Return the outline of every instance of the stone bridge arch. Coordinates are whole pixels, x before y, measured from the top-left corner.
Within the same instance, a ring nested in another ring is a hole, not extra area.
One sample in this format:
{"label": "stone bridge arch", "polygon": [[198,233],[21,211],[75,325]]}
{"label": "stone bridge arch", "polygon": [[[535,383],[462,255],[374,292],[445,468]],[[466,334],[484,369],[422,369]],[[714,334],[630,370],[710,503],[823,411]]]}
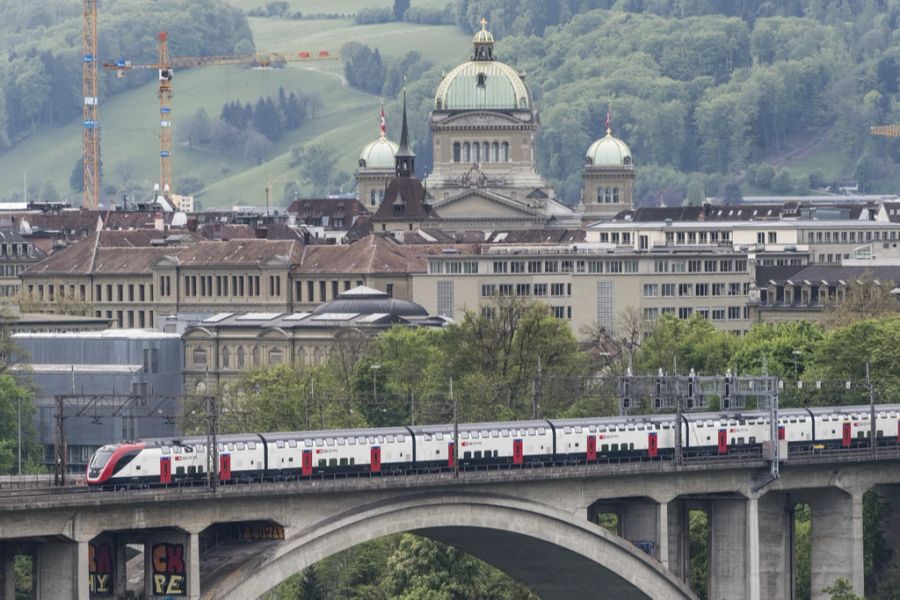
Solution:
{"label": "stone bridge arch", "polygon": [[288,531],[288,538],[217,581],[204,581],[202,586],[204,599],[239,600],[258,597],[292,575],[329,556],[364,542],[391,534],[410,532],[452,545],[488,562],[529,587],[545,600],[585,597],[615,600],[632,600],[641,598],[696,599],[688,587],[659,563],[627,542],[598,526],[548,505],[509,496],[481,493],[428,493],[403,496],[362,505],[355,509],[322,519],[303,531]]}

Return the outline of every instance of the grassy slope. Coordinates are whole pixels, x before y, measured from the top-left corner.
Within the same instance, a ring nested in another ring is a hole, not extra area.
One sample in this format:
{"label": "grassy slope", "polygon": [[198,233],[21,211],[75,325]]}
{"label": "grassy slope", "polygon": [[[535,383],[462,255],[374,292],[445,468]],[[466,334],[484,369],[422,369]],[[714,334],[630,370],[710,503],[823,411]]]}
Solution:
{"label": "grassy slope", "polygon": [[[288,134],[276,147],[269,162],[259,166],[200,148],[174,148],[174,177],[198,176],[208,185],[201,195],[206,206],[264,202],[265,184],[269,174],[275,182],[274,202],[281,203],[282,180],[294,179],[295,170],[287,166],[290,145],[327,139],[338,151],[340,169],[353,172],[361,146],[377,136],[376,116],[380,99],[341,85],[339,62],[303,65],[294,64],[283,70],[262,71],[235,67],[214,67],[176,72],[173,118],[175,129],[181,120],[201,107],[216,118],[226,100],[254,101],[259,95],[276,95],[278,87],[321,94],[323,110],[301,128]],[[453,65],[465,59],[471,39],[455,28],[393,23],[369,26],[355,26],[349,20],[297,21],[256,18],[250,20],[258,48],[276,51],[329,49],[336,53],[345,42],[355,40],[380,48],[383,54],[398,56],[415,49],[437,64]],[[158,176],[158,103],[153,82],[113,97],[102,103],[104,181],[119,186],[116,163],[129,160],[138,166],[138,178],[154,182]],[[79,118],[65,126],[38,133],[0,157],[0,190],[21,190],[23,170],[28,172],[29,181],[51,179],[59,191],[68,190],[68,178],[81,150],[81,127]],[[298,10],[308,11],[318,0],[295,1]],[[233,175],[224,179],[222,172],[226,165]],[[353,1],[347,5],[371,5]],[[251,7],[259,2],[243,2]]]}

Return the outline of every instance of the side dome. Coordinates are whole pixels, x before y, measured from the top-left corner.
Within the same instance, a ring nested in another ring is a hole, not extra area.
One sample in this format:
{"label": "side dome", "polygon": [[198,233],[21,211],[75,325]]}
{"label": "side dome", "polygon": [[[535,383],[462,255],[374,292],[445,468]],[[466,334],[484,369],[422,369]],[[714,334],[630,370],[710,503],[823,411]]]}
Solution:
{"label": "side dome", "polygon": [[424,317],[428,316],[427,310],[419,304],[409,301],[393,298],[385,292],[364,286],[358,287],[342,292],[335,299],[320,305],[311,312],[315,315],[328,314],[359,314],[363,315],[378,314],[387,314],[393,317]]}
{"label": "side dome", "polygon": [[518,72],[508,65],[497,61],[479,60],[465,63],[451,70],[443,79],[437,89],[434,106],[435,110],[527,110],[532,108],[532,99],[530,91]]}
{"label": "side dome", "polygon": [[361,169],[378,169],[393,170],[395,167],[395,156],[399,148],[398,144],[383,137],[380,138],[366,145],[363,149],[360,155],[358,164]]}
{"label": "side dome", "polygon": [[607,130],[607,135],[595,141],[589,148],[586,154],[586,166],[630,168],[634,168],[630,149],[627,144],[620,139],[613,136],[609,130]]}

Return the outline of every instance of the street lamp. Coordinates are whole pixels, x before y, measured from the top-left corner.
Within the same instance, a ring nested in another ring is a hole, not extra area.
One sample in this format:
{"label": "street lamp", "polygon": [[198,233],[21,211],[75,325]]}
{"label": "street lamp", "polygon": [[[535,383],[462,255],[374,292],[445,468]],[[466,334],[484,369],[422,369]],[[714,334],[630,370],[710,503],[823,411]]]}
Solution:
{"label": "street lamp", "polygon": [[792,353],[794,357],[795,384],[798,385],[799,377],[799,358],[802,354],[802,350],[793,350]]}
{"label": "street lamp", "polygon": [[373,373],[373,403],[377,403],[377,373],[381,366],[382,365],[376,364],[369,366]]}
{"label": "street lamp", "polygon": [[17,399],[17,412],[18,434],[17,453],[18,451],[18,476],[21,477],[22,473],[22,436],[21,413],[21,395]]}

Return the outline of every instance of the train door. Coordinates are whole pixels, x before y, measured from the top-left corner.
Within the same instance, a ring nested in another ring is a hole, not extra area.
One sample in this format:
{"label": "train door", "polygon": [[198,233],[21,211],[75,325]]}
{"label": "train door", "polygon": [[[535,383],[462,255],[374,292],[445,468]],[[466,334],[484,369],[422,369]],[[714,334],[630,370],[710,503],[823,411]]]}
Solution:
{"label": "train door", "polygon": [[897,441],[899,445],[900,443],[900,420],[898,420],[898,426]]}
{"label": "train door", "polygon": [[454,452],[455,446],[453,441],[448,444],[448,467],[453,468],[455,464],[455,450]]}
{"label": "train door", "polygon": [[219,466],[219,477],[220,481],[229,481],[231,478],[231,459],[230,454],[221,454],[219,458],[220,465]]}
{"label": "train door", "polygon": [[381,473],[381,449],[377,446],[373,446],[370,451],[370,473]]}
{"label": "train door", "polygon": [[523,462],[524,453],[523,450],[523,439],[513,439],[513,464],[521,465]]}
{"label": "train door", "polygon": [[783,425],[778,425],[778,440],[785,440],[786,438],[786,433],[785,426]]}
{"label": "train door", "polygon": [[171,483],[171,457],[167,456],[162,456],[160,459],[160,483],[166,484]]}
{"label": "train door", "polygon": [[852,439],[851,424],[850,422],[844,422],[842,429],[842,446],[846,448],[850,447]]}
{"label": "train door", "polygon": [[654,431],[648,433],[648,455],[652,458],[658,456],[658,433]]}
{"label": "train door", "polygon": [[301,457],[301,476],[311,476],[313,471],[313,457],[311,449],[303,449]]}
{"label": "train door", "polygon": [[587,461],[596,461],[597,457],[596,444],[596,436],[592,435],[587,435]]}
{"label": "train door", "polygon": [[718,432],[718,454],[722,455],[728,453],[727,434],[727,429],[720,429]]}

